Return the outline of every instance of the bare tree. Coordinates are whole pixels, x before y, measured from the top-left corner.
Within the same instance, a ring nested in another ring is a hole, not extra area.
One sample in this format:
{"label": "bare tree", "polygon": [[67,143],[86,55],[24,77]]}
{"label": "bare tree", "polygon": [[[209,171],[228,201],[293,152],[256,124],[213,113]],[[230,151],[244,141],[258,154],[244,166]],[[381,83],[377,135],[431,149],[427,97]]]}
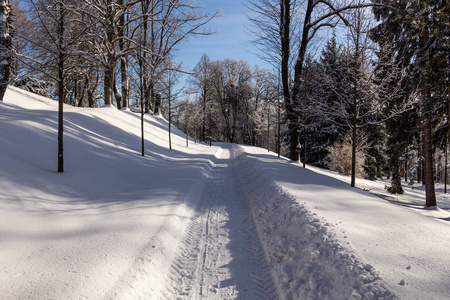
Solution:
{"label": "bare tree", "polygon": [[155,87],[157,83],[162,77],[164,72],[161,68],[167,56],[175,50],[184,41],[193,35],[211,35],[211,31],[203,29],[208,22],[218,15],[218,11],[211,16],[203,12],[203,8],[193,1],[187,0],[141,0],[141,6],[143,19],[142,28],[142,32],[143,46],[145,50],[144,55],[144,96],[147,104],[146,109],[148,113],[154,104]]}
{"label": "bare tree", "polygon": [[201,101],[201,116],[202,120],[201,123],[201,129],[200,140],[204,142],[206,139],[207,115],[207,102],[208,102],[212,92],[210,59],[208,55],[203,54],[200,60],[195,67],[193,71],[193,75],[190,80],[190,83],[192,87],[192,90],[199,94]]}
{"label": "bare tree", "polygon": [[[171,133],[173,109],[177,109],[174,106],[175,101],[184,89],[185,88],[177,89],[177,85],[179,82],[181,76],[180,69],[181,71],[181,66],[170,60],[170,55],[164,63],[165,65],[165,75],[164,80],[161,81],[162,88],[162,92],[164,97],[167,101],[167,109],[168,123],[169,145],[169,149],[172,149],[172,142]],[[158,96],[161,97],[161,95]]]}
{"label": "bare tree", "polygon": [[92,49],[90,54],[103,66],[104,74],[103,78],[104,96],[104,101],[105,105],[113,105],[114,90],[116,87],[116,67],[118,59],[122,60],[121,70],[122,84],[122,93],[125,93],[125,97],[116,90],[116,99],[119,100],[117,104],[119,108],[123,106],[123,98],[125,102],[127,106],[129,80],[127,72],[127,56],[133,51],[136,42],[132,42],[137,30],[128,30],[131,23],[138,28],[142,15],[136,13],[136,4],[140,2],[137,0],[126,1],[122,0],[84,0],[87,8],[84,13],[88,15],[95,26],[91,26],[90,30],[91,44]]}
{"label": "bare tree", "polygon": [[227,142],[234,143],[238,132],[240,123],[238,121],[242,116],[243,109],[242,108],[243,104],[251,97],[251,81],[252,75],[250,67],[246,61],[237,61],[227,58],[223,61],[214,61],[211,63],[212,71],[212,80],[214,88],[214,98],[220,108],[222,122],[226,139]]}
{"label": "bare tree", "polygon": [[82,41],[89,26],[86,22],[82,24],[77,20],[81,19],[79,11],[80,7],[78,3],[70,0],[30,0],[30,13],[35,27],[39,34],[39,39],[30,40],[27,36],[21,37],[29,40],[27,40],[35,50],[32,57],[20,53],[18,56],[29,69],[44,75],[57,83],[57,97],[59,102],[58,111],[58,172],[64,172],[63,145],[63,104],[66,98],[66,91],[65,86],[71,73],[77,67],[73,64],[68,63],[69,59],[77,56],[76,45]]}

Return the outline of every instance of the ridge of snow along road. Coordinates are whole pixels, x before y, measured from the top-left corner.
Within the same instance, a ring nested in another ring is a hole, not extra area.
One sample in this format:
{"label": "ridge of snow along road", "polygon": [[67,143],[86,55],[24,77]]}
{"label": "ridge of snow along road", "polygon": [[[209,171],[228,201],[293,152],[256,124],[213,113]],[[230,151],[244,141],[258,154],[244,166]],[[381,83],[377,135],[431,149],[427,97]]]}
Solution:
{"label": "ridge of snow along road", "polygon": [[241,150],[236,163],[241,180],[262,240],[266,248],[267,258],[282,291],[285,291],[286,299],[386,299],[397,297],[401,299],[450,299],[450,265],[448,257],[450,246],[450,225],[446,210],[429,211],[413,202],[418,196],[407,195],[400,203],[386,200],[357,188],[351,188],[348,184],[329,172],[306,169],[264,149],[248,146],[240,146]]}
{"label": "ridge of snow along road", "polygon": [[266,258],[273,271],[273,276],[278,285],[284,299],[386,299],[394,299],[395,295],[389,291],[372,265],[362,263],[354,254],[342,247],[316,214],[312,213],[298,203],[294,197],[284,192],[259,169],[254,165],[241,148],[240,154],[236,154],[236,163],[244,191],[247,195],[260,238],[265,248]]}

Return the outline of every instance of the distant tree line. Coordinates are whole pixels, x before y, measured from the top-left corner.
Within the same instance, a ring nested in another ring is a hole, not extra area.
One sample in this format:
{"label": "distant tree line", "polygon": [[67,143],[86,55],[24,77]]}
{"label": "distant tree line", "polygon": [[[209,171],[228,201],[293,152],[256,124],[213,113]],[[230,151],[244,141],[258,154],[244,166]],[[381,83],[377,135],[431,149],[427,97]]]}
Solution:
{"label": "distant tree line", "polygon": [[[199,141],[208,143],[217,141],[252,145],[266,148],[275,152],[279,152],[282,143],[280,134],[283,123],[280,116],[284,115],[284,110],[280,103],[279,79],[269,71],[262,69],[257,66],[251,67],[245,60],[238,61],[228,58],[221,60],[212,61],[205,53],[194,69],[193,74],[188,80],[187,93],[193,95],[193,99],[187,105],[182,105],[177,112],[177,116],[182,118],[188,116],[192,119],[189,126],[189,132],[191,136],[196,137]],[[186,110],[186,106],[188,110],[180,115],[180,111]]]}

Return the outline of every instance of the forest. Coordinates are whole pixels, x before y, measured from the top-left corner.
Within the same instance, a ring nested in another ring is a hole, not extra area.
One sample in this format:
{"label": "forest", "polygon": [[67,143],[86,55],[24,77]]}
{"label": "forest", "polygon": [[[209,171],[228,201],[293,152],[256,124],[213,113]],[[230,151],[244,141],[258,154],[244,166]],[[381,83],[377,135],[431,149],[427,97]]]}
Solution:
{"label": "forest", "polygon": [[[182,49],[184,43],[190,36],[215,34],[206,25],[221,13],[207,14],[199,1],[183,0],[3,0],[0,5],[0,80],[0,100],[9,84],[59,100],[58,171],[63,172],[63,104],[84,107],[112,106],[142,113],[160,113],[171,123],[201,143],[229,142],[263,147],[295,161],[325,168],[350,176],[353,187],[357,177],[371,179],[390,178],[392,184],[385,189],[394,194],[403,194],[402,182],[422,182],[426,187],[426,206],[436,206],[434,182],[447,183],[450,104],[449,100],[450,6],[448,1],[338,0],[251,0],[246,3],[252,14],[247,15],[253,42],[271,69],[250,65],[247,61],[228,58],[212,61],[206,52],[193,70],[188,70],[173,59],[175,50]],[[319,46],[324,29],[333,34]]]}

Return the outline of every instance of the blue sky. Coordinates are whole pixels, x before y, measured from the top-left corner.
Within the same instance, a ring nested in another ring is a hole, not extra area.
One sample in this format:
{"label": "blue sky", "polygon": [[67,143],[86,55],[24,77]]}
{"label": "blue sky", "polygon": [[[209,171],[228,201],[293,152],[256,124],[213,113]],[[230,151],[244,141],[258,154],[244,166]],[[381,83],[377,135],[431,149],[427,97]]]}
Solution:
{"label": "blue sky", "polygon": [[207,26],[212,31],[217,31],[213,36],[195,36],[186,41],[180,46],[179,50],[176,54],[175,60],[179,62],[183,62],[183,67],[193,69],[195,66],[205,52],[212,60],[228,58],[238,60],[242,59],[247,60],[250,65],[258,65],[268,68],[264,61],[260,60],[256,54],[258,50],[251,44],[251,38],[248,31],[245,26],[249,23],[245,15],[249,10],[244,6],[240,0],[200,0],[198,2],[203,4],[207,13],[212,14],[220,8],[223,15],[212,20]]}

